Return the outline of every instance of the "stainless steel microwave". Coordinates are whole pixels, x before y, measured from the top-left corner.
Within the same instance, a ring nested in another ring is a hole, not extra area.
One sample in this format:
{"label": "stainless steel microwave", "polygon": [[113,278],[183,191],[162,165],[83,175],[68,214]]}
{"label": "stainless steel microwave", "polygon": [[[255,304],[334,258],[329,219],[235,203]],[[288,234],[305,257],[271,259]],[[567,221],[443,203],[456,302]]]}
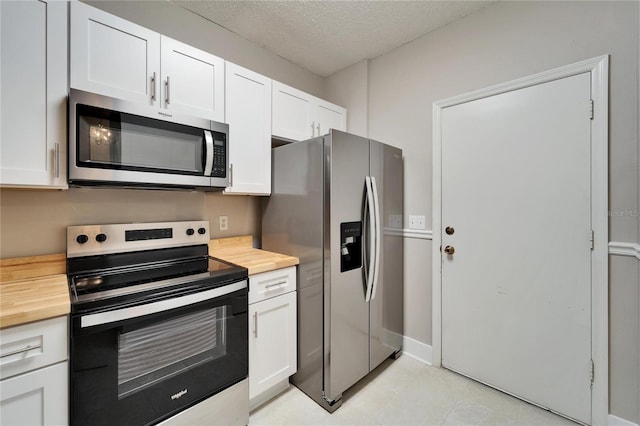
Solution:
{"label": "stainless steel microwave", "polygon": [[69,99],[69,147],[68,176],[70,185],[100,185],[117,186],[222,189],[228,186],[229,159],[228,154],[229,128],[227,124],[195,117],[181,116],[162,110],[74,89],[70,89]]}

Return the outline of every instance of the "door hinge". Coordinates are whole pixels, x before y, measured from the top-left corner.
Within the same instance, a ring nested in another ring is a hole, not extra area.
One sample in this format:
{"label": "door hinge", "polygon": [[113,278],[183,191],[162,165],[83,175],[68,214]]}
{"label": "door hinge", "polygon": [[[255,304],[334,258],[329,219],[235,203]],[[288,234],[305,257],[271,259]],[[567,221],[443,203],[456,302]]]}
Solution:
{"label": "door hinge", "polygon": [[594,380],[594,373],[595,369],[593,359],[591,359],[591,367],[590,378],[590,382],[591,386],[593,386]]}
{"label": "door hinge", "polygon": [[594,101],[595,100],[591,99],[589,101],[589,111],[590,119],[593,120],[594,118]]}
{"label": "door hinge", "polygon": [[592,229],[590,232],[590,247],[592,251],[594,248],[594,232]]}

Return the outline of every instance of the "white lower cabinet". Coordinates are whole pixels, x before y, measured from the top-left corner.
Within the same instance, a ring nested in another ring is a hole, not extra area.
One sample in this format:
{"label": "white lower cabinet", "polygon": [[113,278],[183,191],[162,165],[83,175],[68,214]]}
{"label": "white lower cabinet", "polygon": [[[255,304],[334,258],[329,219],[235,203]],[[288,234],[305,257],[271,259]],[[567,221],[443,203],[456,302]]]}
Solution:
{"label": "white lower cabinet", "polygon": [[68,317],[63,316],[7,328],[0,330],[0,372],[2,380],[0,382],[0,424],[9,426],[68,425],[69,391],[68,352]]}
{"label": "white lower cabinet", "polygon": [[9,426],[20,425],[28,426],[51,425],[68,425],[68,365],[66,361],[54,365],[6,379],[0,382],[0,424]]}
{"label": "white lower cabinet", "polygon": [[[250,405],[254,407],[264,400],[260,397],[282,384],[288,384],[288,378],[297,371],[297,309],[295,285],[295,267],[293,267],[293,283],[280,280],[272,284],[281,288],[289,288],[288,292],[253,303],[249,305],[249,391]],[[260,282],[261,273],[250,277],[250,292],[254,291],[253,282]],[[280,270],[264,273],[267,278]]]}

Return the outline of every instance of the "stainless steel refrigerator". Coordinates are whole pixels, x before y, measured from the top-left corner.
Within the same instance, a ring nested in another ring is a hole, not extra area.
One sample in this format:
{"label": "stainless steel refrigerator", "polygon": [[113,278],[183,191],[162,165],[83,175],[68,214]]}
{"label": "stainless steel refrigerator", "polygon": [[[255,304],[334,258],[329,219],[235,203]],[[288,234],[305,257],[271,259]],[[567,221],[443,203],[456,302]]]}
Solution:
{"label": "stainless steel refrigerator", "polygon": [[297,297],[298,315],[298,370],[291,380],[296,386],[330,412],[336,410],[342,403],[342,393],[391,356],[397,356],[401,350],[403,330],[403,243],[401,234],[403,217],[403,159],[401,150],[375,141],[332,129],[328,135],[273,148],[272,196],[263,203],[262,244],[264,249],[299,257]]}

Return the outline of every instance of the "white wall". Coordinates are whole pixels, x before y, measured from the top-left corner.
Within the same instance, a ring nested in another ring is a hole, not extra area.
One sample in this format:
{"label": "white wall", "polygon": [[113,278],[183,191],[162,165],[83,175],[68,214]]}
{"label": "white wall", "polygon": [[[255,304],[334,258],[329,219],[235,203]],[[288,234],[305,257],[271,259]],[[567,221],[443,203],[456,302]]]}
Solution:
{"label": "white wall", "polygon": [[324,82],[325,92],[325,97],[335,103],[347,109],[347,128],[349,132],[368,138],[368,95],[369,91],[368,84],[368,60],[363,60],[339,72],[327,77]]}
{"label": "white wall", "polygon": [[[432,103],[438,100],[601,55],[610,53],[610,209],[614,212],[637,211],[640,197],[638,169],[640,162],[638,141],[639,91],[638,2],[499,2],[475,14],[448,25],[370,61],[366,71],[357,65],[328,77],[326,90],[330,101],[338,102],[336,94],[348,88],[356,73],[368,80],[368,95],[340,93],[340,99],[367,99],[369,137],[401,147],[405,157],[405,222],[409,214],[427,215],[427,223],[431,224],[432,160]],[[639,424],[640,379],[639,274],[638,260],[633,257],[610,256],[610,413]],[[407,239],[405,243],[405,335],[431,345],[431,282],[430,271],[431,241]],[[610,218],[610,240],[637,243],[640,236],[640,225],[637,215],[626,214]]]}

